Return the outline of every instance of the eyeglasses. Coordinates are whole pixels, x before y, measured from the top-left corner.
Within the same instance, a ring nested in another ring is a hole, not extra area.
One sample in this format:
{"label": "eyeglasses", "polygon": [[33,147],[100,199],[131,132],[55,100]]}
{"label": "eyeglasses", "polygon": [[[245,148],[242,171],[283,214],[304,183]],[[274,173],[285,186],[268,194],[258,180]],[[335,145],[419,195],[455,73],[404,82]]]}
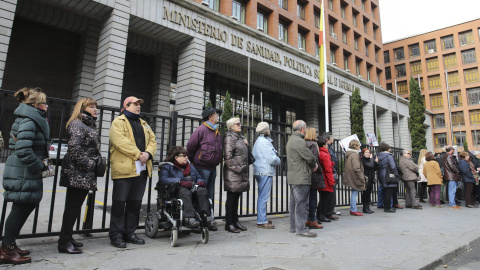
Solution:
{"label": "eyeglasses", "polygon": [[233,125],[241,126],[241,123],[236,123]]}
{"label": "eyeglasses", "polygon": [[187,157],[187,155],[185,154],[179,154],[178,157]]}
{"label": "eyeglasses", "polygon": [[406,154],[412,156],[412,154],[410,153],[408,153]]}
{"label": "eyeglasses", "polygon": [[47,106],[48,105],[45,101],[44,103],[38,103],[38,105],[43,105]]}

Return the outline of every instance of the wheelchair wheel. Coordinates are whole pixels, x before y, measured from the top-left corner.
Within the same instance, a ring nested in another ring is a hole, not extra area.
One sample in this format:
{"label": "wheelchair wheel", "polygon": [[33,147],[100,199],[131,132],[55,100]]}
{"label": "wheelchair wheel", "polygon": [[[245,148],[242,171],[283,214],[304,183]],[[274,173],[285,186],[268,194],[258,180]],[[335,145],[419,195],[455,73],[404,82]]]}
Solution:
{"label": "wheelchair wheel", "polygon": [[176,228],[172,228],[171,235],[171,239],[170,237],[171,242],[171,246],[174,247],[176,246],[178,239],[178,229]]}
{"label": "wheelchair wheel", "polygon": [[145,220],[145,232],[148,238],[154,238],[156,235],[158,231],[159,227],[159,219],[158,215],[156,211],[152,211],[148,213]]}
{"label": "wheelchair wheel", "polygon": [[209,240],[209,233],[208,228],[203,228],[202,232],[201,233],[201,240],[203,244],[207,244]]}

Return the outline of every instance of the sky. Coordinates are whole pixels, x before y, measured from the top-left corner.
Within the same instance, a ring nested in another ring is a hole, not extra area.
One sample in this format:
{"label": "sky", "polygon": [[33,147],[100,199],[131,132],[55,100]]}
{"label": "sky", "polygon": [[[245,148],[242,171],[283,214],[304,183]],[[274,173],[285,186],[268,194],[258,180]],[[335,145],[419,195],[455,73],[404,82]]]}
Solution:
{"label": "sky", "polygon": [[480,18],[480,0],[379,0],[381,22],[382,34],[382,39],[383,43],[434,30],[461,23],[475,19]]}

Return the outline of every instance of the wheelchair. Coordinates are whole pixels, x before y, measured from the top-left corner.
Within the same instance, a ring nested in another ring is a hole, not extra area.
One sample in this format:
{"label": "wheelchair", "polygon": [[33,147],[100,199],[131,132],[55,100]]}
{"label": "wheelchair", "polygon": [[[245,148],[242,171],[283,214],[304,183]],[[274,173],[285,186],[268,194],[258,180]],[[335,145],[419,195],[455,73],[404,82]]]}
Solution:
{"label": "wheelchair", "polygon": [[[182,200],[170,195],[169,189],[175,188],[179,185],[171,185],[169,186],[158,186],[154,188],[158,191],[157,198],[157,204],[156,209],[149,212],[146,217],[145,224],[145,232],[148,238],[154,238],[157,234],[159,229],[163,229],[165,231],[170,231],[171,235],[170,238],[171,246],[173,247],[177,246],[179,233],[188,235],[193,232],[201,235],[201,241],[203,244],[207,244],[209,240],[209,223],[205,214],[200,214],[195,210],[196,219],[200,221],[198,227],[194,228],[188,228],[182,225],[183,217],[183,204]],[[213,217],[212,201],[209,199],[212,221]],[[199,187],[195,185],[192,190],[192,193]]]}

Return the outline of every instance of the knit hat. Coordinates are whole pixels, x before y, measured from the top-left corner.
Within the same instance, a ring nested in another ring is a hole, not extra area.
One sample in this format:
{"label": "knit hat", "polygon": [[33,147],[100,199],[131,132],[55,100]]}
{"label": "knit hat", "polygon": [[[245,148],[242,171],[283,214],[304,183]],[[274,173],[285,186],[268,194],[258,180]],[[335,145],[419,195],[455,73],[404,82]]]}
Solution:
{"label": "knit hat", "polygon": [[256,130],[256,132],[261,134],[265,134],[269,131],[270,127],[268,123],[266,122],[261,122],[257,125]]}

